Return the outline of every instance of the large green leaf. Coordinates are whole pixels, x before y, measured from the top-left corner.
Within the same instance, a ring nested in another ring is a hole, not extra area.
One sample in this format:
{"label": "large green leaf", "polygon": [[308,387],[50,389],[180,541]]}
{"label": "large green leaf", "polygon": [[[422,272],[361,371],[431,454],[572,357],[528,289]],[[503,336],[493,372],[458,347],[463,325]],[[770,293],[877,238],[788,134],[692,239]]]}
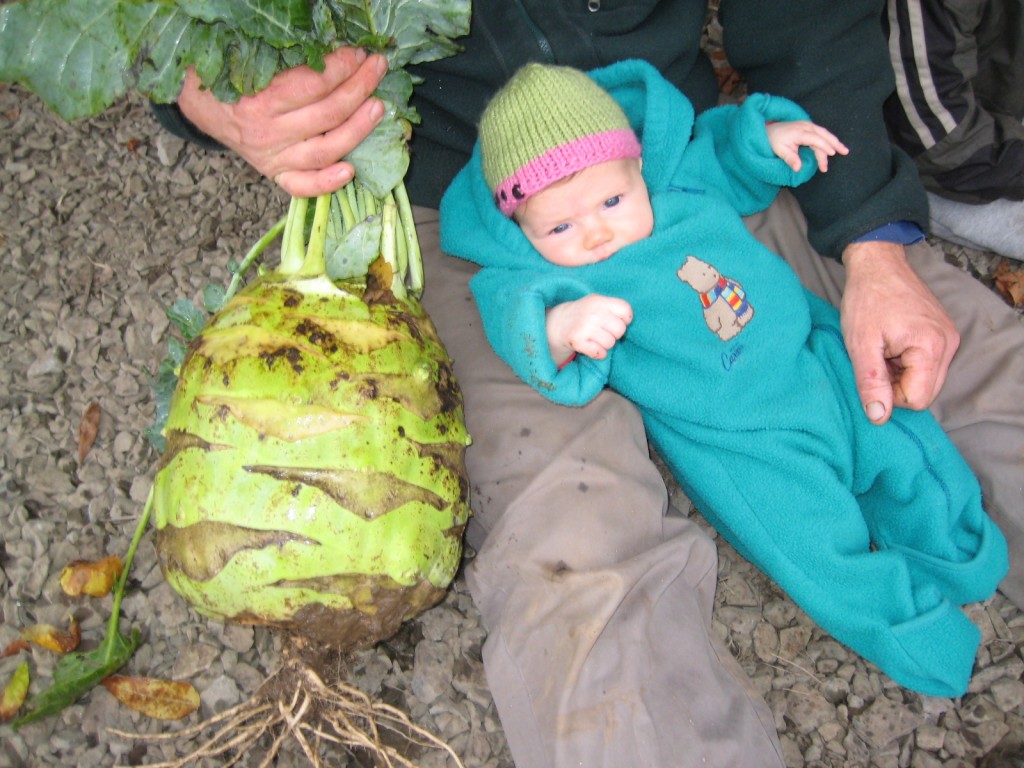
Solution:
{"label": "large green leaf", "polygon": [[55,0],[35,0],[30,4],[13,4],[0,7],[0,80],[19,82],[37,94],[62,117],[69,119],[97,113],[123,95],[127,87],[126,76],[132,53],[123,33],[136,38],[138,30],[122,30],[117,5],[77,0],[62,3]]}
{"label": "large green leaf", "polygon": [[286,47],[300,43],[313,31],[313,15],[308,0],[176,0],[176,4],[187,14],[207,22],[223,21],[229,27],[238,29],[250,37],[259,38],[276,47]]}

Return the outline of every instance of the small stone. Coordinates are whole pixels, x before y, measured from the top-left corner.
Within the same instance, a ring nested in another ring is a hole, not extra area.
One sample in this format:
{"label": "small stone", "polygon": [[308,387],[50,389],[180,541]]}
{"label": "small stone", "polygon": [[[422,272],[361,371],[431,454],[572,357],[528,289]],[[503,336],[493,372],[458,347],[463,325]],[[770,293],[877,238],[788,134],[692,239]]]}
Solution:
{"label": "small stone", "polygon": [[1007,713],[1015,710],[1024,705],[1024,683],[1020,680],[1003,679],[995,681],[991,686],[990,693],[996,706],[1002,711]]}
{"label": "small stone", "polygon": [[155,143],[159,162],[165,167],[173,167],[177,162],[185,145],[184,141],[164,131],[158,133]]}
{"label": "small stone", "polygon": [[844,679],[836,677],[827,677],[821,687],[822,694],[828,702],[834,705],[839,703],[845,700],[849,694],[849,685]]}
{"label": "small stone", "polygon": [[766,622],[761,622],[755,627],[753,638],[753,645],[754,651],[758,658],[767,663],[775,662],[777,658],[780,644],[778,632],[772,625]]}
{"label": "small stone", "polygon": [[915,744],[920,749],[932,752],[937,752],[942,748],[945,735],[945,731],[936,725],[924,724],[917,729],[915,733]]}
{"label": "small stone", "polygon": [[744,608],[728,606],[723,606],[718,613],[718,617],[731,632],[743,636],[750,636],[761,621],[761,611],[751,608]]}
{"label": "small stone", "polygon": [[422,640],[416,645],[413,675],[411,685],[414,694],[424,703],[429,704],[451,689],[450,683],[454,661],[454,656],[450,647],[446,644],[434,641]]}
{"label": "small stone", "polygon": [[832,704],[822,695],[805,684],[797,684],[787,695],[787,712],[797,733],[805,735],[815,732],[822,724],[835,720],[835,710]]}
{"label": "small stone", "polygon": [[942,768],[943,762],[936,756],[923,751],[915,751],[911,759],[910,768]]}
{"label": "small stone", "polygon": [[795,618],[797,611],[794,605],[787,601],[775,600],[765,604],[762,612],[765,619],[778,629],[782,629],[789,626]]}
{"label": "small stone", "polygon": [[182,648],[173,666],[173,676],[177,679],[189,679],[208,669],[213,662],[219,657],[221,649],[213,644],[203,643],[189,643]]}
{"label": "small stone", "polygon": [[896,739],[911,732],[921,725],[921,719],[919,715],[883,697],[878,699],[864,711],[853,718],[853,729],[875,750],[893,743]]}
{"label": "small stone", "polygon": [[989,753],[1009,732],[1009,727],[1001,720],[993,720],[966,726],[963,732],[963,736],[967,743],[977,747],[977,752],[983,755]]}
{"label": "small stone", "polygon": [[779,635],[780,644],[779,655],[781,658],[791,660],[796,658],[806,646],[811,636],[811,627],[804,625],[798,625],[780,630]]}
{"label": "small stone", "polygon": [[228,622],[222,624],[218,633],[219,638],[225,645],[239,653],[246,653],[254,646],[254,627],[250,625],[245,625]]}
{"label": "small stone", "polygon": [[200,692],[200,700],[204,716],[210,716],[219,713],[241,702],[241,694],[235,680],[226,675],[221,675],[212,681],[205,689]]}
{"label": "small stone", "polygon": [[718,591],[725,604],[738,607],[754,607],[759,605],[759,599],[748,580],[739,576],[732,575],[724,577],[719,584]]}

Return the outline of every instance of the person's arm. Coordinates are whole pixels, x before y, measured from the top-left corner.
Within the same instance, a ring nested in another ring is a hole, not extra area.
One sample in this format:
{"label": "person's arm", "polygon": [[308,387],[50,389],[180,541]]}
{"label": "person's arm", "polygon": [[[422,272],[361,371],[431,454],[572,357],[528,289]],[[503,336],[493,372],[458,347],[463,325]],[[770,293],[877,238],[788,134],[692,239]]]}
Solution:
{"label": "person's arm", "polygon": [[791,3],[780,0],[730,0],[722,15],[729,61],[743,73],[752,89],[786,96],[803,106],[814,121],[841,136],[851,151],[848,157],[835,159],[827,174],[819,174],[794,192],[807,217],[811,244],[821,253],[842,259],[848,273],[841,310],[843,330],[865,411],[876,424],[887,421],[894,405],[918,409],[928,408],[941,387],[960,339],[953,323],[936,298],[907,265],[904,245],[883,240],[856,241],[862,236],[894,222],[910,222],[924,229],[928,224],[927,198],[911,160],[889,142],[881,107],[895,84],[880,21],[883,4],[880,0],[852,0],[842,3]]}
{"label": "person's arm", "polygon": [[325,69],[320,73],[304,65],[281,73],[260,93],[243,97],[233,104],[218,101],[208,90],[202,88],[197,75],[190,68],[177,102],[183,116],[199,131],[237,154],[293,196],[311,197],[339,189],[353,177],[352,165],[340,160],[368,136],[384,114],[383,102],[370,97],[386,73],[387,66],[385,57],[355,48],[341,48],[325,57]]}
{"label": "person's arm", "polygon": [[721,8],[726,50],[730,63],[742,73],[751,91],[787,97],[804,109],[812,121],[841,137],[850,154],[831,163],[829,173],[816,176],[794,191],[808,220],[808,238],[818,252],[838,259],[846,246],[861,236],[889,222],[910,221],[925,229],[928,225],[927,198],[912,160],[890,142],[883,114],[883,104],[896,85],[881,22],[884,0],[848,0],[840,4],[808,2],[794,4],[785,0],[731,0]]}

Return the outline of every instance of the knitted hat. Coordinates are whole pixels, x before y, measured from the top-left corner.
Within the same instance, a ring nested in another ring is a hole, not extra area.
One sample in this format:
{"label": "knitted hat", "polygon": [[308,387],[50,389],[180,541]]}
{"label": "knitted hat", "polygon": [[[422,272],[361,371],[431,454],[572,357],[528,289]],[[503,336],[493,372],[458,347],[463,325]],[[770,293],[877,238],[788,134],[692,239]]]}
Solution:
{"label": "knitted hat", "polygon": [[568,67],[530,63],[521,68],[493,98],[483,113],[479,129],[483,174],[499,208],[508,217],[527,199],[557,181],[592,165],[615,159],[640,157],[641,146],[623,110],[613,98],[584,72]]}

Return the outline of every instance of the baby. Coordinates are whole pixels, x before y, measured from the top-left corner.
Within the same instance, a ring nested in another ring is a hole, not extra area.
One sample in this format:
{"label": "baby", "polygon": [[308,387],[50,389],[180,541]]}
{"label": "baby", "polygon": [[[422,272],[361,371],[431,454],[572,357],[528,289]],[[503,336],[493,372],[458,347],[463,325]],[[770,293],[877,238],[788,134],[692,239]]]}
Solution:
{"label": "baby", "polygon": [[484,266],[471,283],[491,345],[524,381],[555,402],[582,406],[608,386],[637,403],[652,442],[699,511],[744,555],[772,577],[823,628],[908,687],[933,695],[958,696],[966,691],[981,634],[957,606],[991,596],[1008,567],[1005,539],[983,511],[978,483],[930,413],[898,410],[884,426],[872,425],[863,412],[834,308],[803,289],[789,266],[750,235],[741,217],[769,206],[781,187],[803,183],[846,147],[789,100],[759,94],[695,117],[689,101],[648,64],[629,60],[589,73],[535,63],[520,70],[485,110],[474,154],[441,201],[442,247]]}

